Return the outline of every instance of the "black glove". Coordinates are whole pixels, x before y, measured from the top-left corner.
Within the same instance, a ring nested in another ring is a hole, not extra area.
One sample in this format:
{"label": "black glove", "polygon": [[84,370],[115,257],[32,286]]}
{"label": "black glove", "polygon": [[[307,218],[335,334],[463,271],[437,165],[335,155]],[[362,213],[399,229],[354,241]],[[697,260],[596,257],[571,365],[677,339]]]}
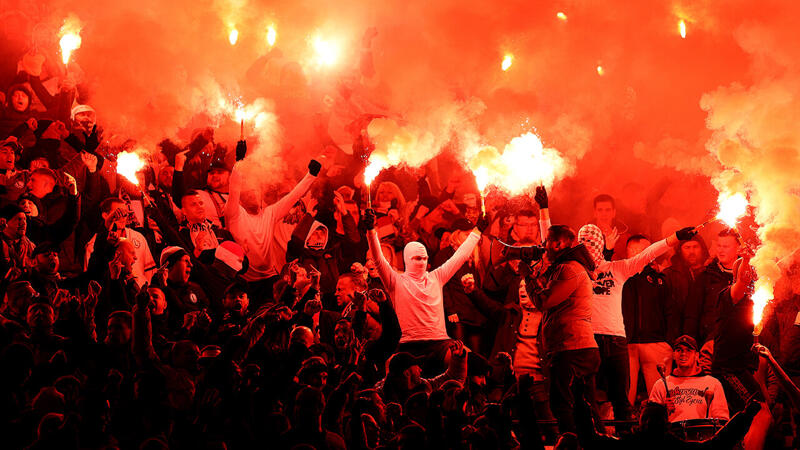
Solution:
{"label": "black glove", "polygon": [[534,199],[538,205],[540,209],[547,209],[549,203],[548,196],[545,186],[537,186]]}
{"label": "black glove", "polygon": [[691,239],[699,232],[693,227],[686,227],[679,230],[675,233],[678,240],[683,241],[687,241]]}
{"label": "black glove", "polygon": [[89,134],[84,133],[85,141],[85,150],[90,153],[95,153],[100,144],[99,139],[97,132],[97,125],[95,124],[92,130]]}
{"label": "black glove", "polygon": [[476,224],[476,228],[482,233],[490,226],[490,222],[485,214],[482,214],[480,218],[478,220]]}
{"label": "black glove", "polygon": [[312,159],[309,163],[308,166],[309,173],[313,176],[318,176],[319,173],[322,167],[322,165],[317,161]]}
{"label": "black glove", "polygon": [[374,210],[370,208],[365,210],[364,215],[362,221],[366,229],[366,230],[370,230],[374,229],[375,225],[376,215]]}
{"label": "black glove", "polygon": [[78,152],[86,150],[85,149],[85,144],[82,143],[78,138],[78,137],[73,134],[71,134],[66,138],[63,140],[68,143],[71,146]]}
{"label": "black glove", "polygon": [[236,161],[240,161],[244,159],[246,155],[247,151],[247,147],[246,140],[241,140],[237,142],[236,149]]}

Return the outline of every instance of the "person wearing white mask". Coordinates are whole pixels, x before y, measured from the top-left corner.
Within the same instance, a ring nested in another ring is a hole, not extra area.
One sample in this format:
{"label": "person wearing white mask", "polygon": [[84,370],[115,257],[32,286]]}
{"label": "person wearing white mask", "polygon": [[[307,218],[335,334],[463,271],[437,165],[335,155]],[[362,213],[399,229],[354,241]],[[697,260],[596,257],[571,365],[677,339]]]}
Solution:
{"label": "person wearing white mask", "polygon": [[363,221],[367,230],[370,253],[376,262],[380,277],[387,290],[398,319],[401,330],[401,338],[397,351],[403,351],[427,358],[424,369],[426,373],[441,373],[449,360],[448,348],[451,340],[447,333],[442,288],[471,255],[481,236],[481,232],[488,224],[484,217],[480,219],[476,227],[458,248],[453,256],[435,270],[428,272],[428,255],[425,247],[420,242],[410,242],[405,246],[403,254],[405,266],[405,271],[401,273],[394,270],[381,251],[380,241],[374,228],[375,210],[367,209]]}

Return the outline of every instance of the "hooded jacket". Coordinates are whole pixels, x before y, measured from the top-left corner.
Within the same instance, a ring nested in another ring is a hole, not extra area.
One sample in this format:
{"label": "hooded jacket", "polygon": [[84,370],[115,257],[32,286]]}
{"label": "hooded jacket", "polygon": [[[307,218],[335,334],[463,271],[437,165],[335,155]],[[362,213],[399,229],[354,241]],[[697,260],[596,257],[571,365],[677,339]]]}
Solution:
{"label": "hooded jacket", "polygon": [[602,254],[604,246],[604,239],[601,231],[596,225],[588,224],[580,228],[578,235],[579,241],[585,245],[589,251],[596,266],[593,279],[592,322],[595,334],[626,337],[622,311],[622,289],[624,284],[628,279],[641,271],[656,258],[667,251],[669,247],[665,239],[653,243],[639,254],[631,258],[613,261],[605,261]]}
{"label": "hooded jacket", "polygon": [[589,275],[594,269],[594,262],[585,245],[577,245],[560,253],[548,269],[538,279],[525,281],[529,296],[538,309],[543,311],[541,339],[545,353],[549,356],[562,351],[597,348],[592,325],[592,282]]}

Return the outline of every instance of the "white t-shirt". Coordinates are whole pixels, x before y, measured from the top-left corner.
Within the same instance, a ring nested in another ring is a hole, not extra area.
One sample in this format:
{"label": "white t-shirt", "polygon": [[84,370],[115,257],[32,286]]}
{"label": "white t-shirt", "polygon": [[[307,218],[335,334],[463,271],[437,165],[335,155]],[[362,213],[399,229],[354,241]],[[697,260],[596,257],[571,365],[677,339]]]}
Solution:
{"label": "white t-shirt", "polygon": [[595,271],[596,278],[592,280],[593,284],[592,313],[592,322],[594,333],[599,334],[626,337],[621,305],[623,285],[628,279],[641,271],[656,258],[669,249],[665,239],[652,244],[639,254],[631,258],[614,261],[604,261],[598,265]]}
{"label": "white t-shirt", "polygon": [[[728,406],[723,388],[719,380],[709,375],[701,375],[686,377],[680,377],[669,375],[666,379],[669,390],[669,397],[673,399],[676,410],[669,415],[669,421],[673,422],[696,419],[711,418],[729,420]],[[651,389],[650,400],[662,404],[666,403],[666,391],[663,380],[659,379]],[[712,394],[710,408],[706,400],[706,391]]]}
{"label": "white t-shirt", "polygon": [[[240,205],[230,205],[226,210],[226,225],[236,241],[242,246],[249,260],[249,268],[243,277],[249,281],[265,279],[278,274],[285,263],[286,246],[287,242],[285,230],[275,231],[284,227],[280,221],[291,209],[298,200],[306,193],[316,179],[313,175],[307,174],[289,193],[274,204],[264,208],[255,215],[251,215]],[[231,189],[241,189],[232,183]]]}

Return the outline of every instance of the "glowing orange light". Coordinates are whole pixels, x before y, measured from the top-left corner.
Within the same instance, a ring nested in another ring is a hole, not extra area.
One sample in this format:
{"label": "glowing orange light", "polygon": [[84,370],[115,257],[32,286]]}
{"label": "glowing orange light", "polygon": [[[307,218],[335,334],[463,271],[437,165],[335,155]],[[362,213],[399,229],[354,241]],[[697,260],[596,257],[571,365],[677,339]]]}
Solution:
{"label": "glowing orange light", "polygon": [[135,152],[120,152],[117,156],[117,173],[121,175],[132,183],[138,186],[139,185],[139,181],[136,176],[137,172],[144,168],[145,163]]}
{"label": "glowing orange light", "polygon": [[484,199],[485,191],[488,185],[489,181],[489,176],[488,169],[484,166],[479,166],[473,171],[478,189],[479,189],[481,200],[481,212],[485,214],[485,203]]}
{"label": "glowing orange light", "polygon": [[312,40],[311,44],[315,54],[315,60],[318,65],[327,66],[332,66],[338,61],[341,49],[332,41],[323,39],[321,36],[315,36]]}
{"label": "glowing orange light", "polygon": [[270,25],[267,30],[267,42],[270,47],[274,46],[276,42],[277,37],[277,33],[276,29],[274,25]]}
{"label": "glowing orange light", "polygon": [[566,14],[563,12],[558,12],[556,15],[558,19],[562,21],[563,22],[567,22],[568,18]]}
{"label": "glowing orange light", "polygon": [[746,214],[748,203],[746,198],[743,194],[739,193],[730,194],[730,193],[723,192],[719,194],[718,202],[719,204],[719,212],[715,218],[725,223],[728,227],[733,228],[735,227],[739,219]]}
{"label": "glowing orange light", "polygon": [[76,17],[70,16],[64,22],[59,33],[60,38],[59,43],[62,56],[62,62],[66,65],[69,61],[72,53],[76,50],[80,48],[82,41],[80,34],[81,27],[80,23]]}
{"label": "glowing orange light", "polygon": [[483,193],[488,185],[489,181],[489,176],[488,169],[484,166],[480,166],[473,171],[476,181],[477,186],[480,192]]}
{"label": "glowing orange light", "polygon": [[370,186],[372,182],[380,173],[385,167],[386,161],[382,158],[376,155],[372,155],[368,164],[364,171],[364,181],[367,186]]}
{"label": "glowing orange light", "polygon": [[503,71],[506,71],[512,66],[514,57],[512,54],[506,54],[503,59],[502,62],[501,67]]}
{"label": "glowing orange light", "polygon": [[767,284],[762,284],[756,288],[751,297],[753,304],[753,313],[754,335],[760,335],[763,328],[762,320],[763,316],[763,312],[768,303],[773,299],[772,289]]}
{"label": "glowing orange light", "polygon": [[228,38],[229,41],[232,46],[236,44],[238,40],[239,34],[238,30],[236,28],[232,28],[229,33]]}
{"label": "glowing orange light", "polygon": [[685,39],[686,37],[686,24],[684,20],[680,20],[678,24],[678,26],[679,32],[681,37]]}
{"label": "glowing orange light", "polygon": [[495,147],[483,147],[468,163],[475,176],[479,189],[483,192],[488,184],[492,184],[514,195],[522,194],[526,189],[535,184],[551,185],[554,181],[568,170],[567,162],[557,150],[550,148],[545,148],[538,136],[533,133],[526,133],[511,140],[504,148],[501,154]]}
{"label": "glowing orange light", "polygon": [[603,76],[605,72],[605,71],[602,65],[597,65],[596,69],[597,73],[599,76]]}

